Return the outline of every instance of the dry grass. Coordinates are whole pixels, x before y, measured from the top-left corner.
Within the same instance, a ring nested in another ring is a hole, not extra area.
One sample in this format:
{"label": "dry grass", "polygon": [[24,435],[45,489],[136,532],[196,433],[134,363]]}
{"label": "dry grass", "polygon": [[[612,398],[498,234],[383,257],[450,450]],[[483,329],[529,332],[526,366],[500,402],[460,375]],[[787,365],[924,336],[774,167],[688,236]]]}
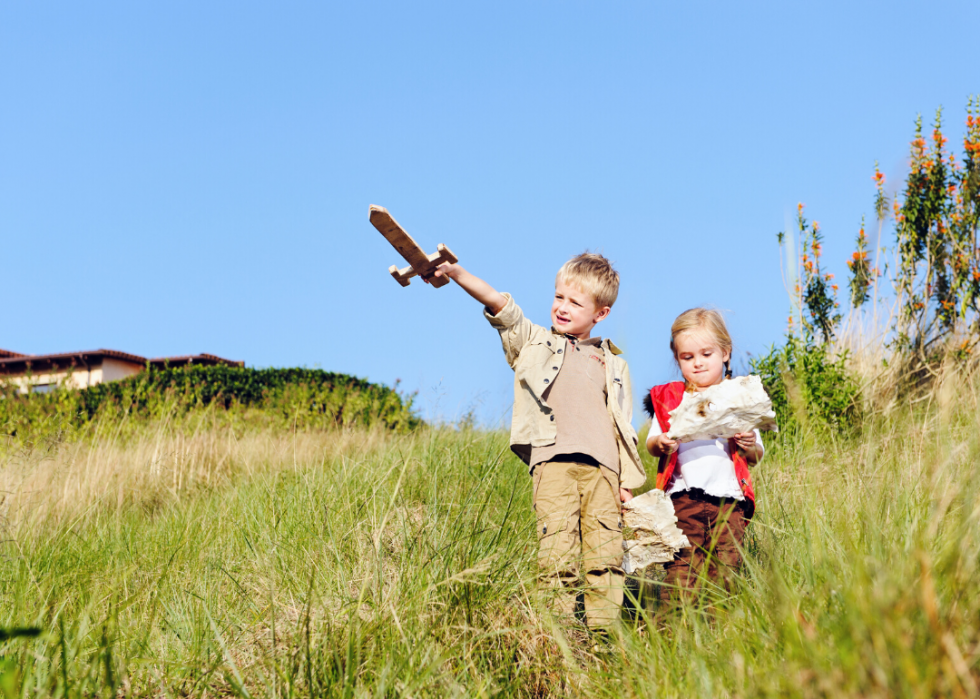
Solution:
{"label": "dry grass", "polygon": [[245,431],[207,419],[207,412],[175,425],[168,421],[147,425],[134,433],[115,423],[97,424],[89,437],[74,441],[57,442],[39,450],[13,447],[0,451],[0,516],[19,527],[31,527],[45,521],[75,520],[94,510],[112,509],[120,512],[136,504],[148,512],[195,494],[265,473],[302,470],[336,460],[343,454],[352,459],[385,447],[392,436],[383,429],[292,432],[271,428]]}

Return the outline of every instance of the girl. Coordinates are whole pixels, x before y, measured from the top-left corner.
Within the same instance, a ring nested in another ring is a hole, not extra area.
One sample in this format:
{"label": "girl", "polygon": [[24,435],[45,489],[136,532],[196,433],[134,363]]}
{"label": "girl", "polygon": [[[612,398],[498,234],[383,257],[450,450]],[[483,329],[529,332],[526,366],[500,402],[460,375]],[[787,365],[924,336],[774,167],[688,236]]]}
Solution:
{"label": "girl", "polygon": [[679,405],[685,391],[701,391],[732,376],[729,367],[732,343],[723,319],[717,311],[695,307],[681,314],[672,325],[670,346],[685,380],[654,387],[644,402],[653,420],[646,443],[649,452],[660,459],[656,486],[672,498],[679,527],[690,540],[692,548],[682,549],[677,559],[667,566],[666,585],[687,594],[695,585],[707,559],[709,580],[726,582],[730,573],[740,562],[739,548],[747,524],[754,510],[754,496],[748,466],[757,463],[764,453],[759,430],[738,434],[731,439],[697,440],[681,444],[666,437],[670,425],[668,413]]}

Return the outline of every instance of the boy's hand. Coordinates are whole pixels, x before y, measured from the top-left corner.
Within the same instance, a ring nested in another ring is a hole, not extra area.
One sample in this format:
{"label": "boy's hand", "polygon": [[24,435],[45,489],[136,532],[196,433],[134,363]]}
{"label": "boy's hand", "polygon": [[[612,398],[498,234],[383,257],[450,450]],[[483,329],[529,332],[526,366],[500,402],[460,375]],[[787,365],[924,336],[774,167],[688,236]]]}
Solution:
{"label": "boy's hand", "polygon": [[633,498],[632,490],[627,488],[620,488],[619,493],[621,502],[626,503]]}
{"label": "boy's hand", "polygon": [[[456,263],[443,263],[437,267],[433,275],[435,277],[448,277],[451,279],[455,280],[458,273],[462,268]],[[426,283],[430,282],[427,280],[422,280]]]}

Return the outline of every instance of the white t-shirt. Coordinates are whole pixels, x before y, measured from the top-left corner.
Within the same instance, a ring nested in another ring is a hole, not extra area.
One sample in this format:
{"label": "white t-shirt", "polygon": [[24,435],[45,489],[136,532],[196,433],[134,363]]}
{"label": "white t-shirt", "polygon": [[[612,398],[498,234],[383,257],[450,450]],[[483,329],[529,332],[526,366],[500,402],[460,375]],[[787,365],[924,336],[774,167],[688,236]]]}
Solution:
{"label": "white t-shirt", "polygon": [[[665,487],[665,493],[669,495],[697,487],[712,496],[740,500],[744,500],[744,496],[735,473],[734,464],[727,439],[715,439],[713,440],[696,440],[679,444],[677,464],[670,480]],[[653,417],[648,437],[662,434],[658,420]],[[763,449],[760,431],[755,429],[756,443]]]}

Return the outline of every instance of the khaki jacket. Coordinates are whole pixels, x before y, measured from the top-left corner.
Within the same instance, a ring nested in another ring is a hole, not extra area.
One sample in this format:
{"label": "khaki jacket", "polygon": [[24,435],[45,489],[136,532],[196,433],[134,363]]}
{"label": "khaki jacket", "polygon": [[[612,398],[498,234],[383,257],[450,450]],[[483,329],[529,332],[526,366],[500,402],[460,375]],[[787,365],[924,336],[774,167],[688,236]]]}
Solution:
{"label": "khaki jacket", "polygon": [[[507,303],[496,316],[484,311],[486,318],[499,333],[506,359],[515,372],[515,392],[511,436],[511,448],[525,463],[529,463],[532,446],[546,446],[556,443],[557,432],[552,409],[541,396],[560,371],[567,346],[566,337],[528,321],[510,295],[504,293]],[[620,485],[625,488],[638,488],[645,484],[646,476],[636,446],[638,437],[632,426],[632,393],[627,363],[618,356],[622,352],[607,338],[601,343],[606,355],[606,371],[607,411],[614,425],[620,454]]]}

